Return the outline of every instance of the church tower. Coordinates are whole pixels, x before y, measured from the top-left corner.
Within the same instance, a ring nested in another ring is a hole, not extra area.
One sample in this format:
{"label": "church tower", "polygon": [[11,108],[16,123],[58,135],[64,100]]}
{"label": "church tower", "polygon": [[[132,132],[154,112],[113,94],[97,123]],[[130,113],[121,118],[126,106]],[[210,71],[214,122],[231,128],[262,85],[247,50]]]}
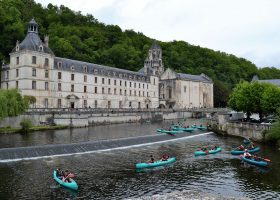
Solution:
{"label": "church tower", "polygon": [[154,41],[149,51],[147,58],[145,59],[144,66],[144,73],[147,75],[154,75],[159,76],[164,72],[164,68],[162,60],[162,50],[160,46]]}

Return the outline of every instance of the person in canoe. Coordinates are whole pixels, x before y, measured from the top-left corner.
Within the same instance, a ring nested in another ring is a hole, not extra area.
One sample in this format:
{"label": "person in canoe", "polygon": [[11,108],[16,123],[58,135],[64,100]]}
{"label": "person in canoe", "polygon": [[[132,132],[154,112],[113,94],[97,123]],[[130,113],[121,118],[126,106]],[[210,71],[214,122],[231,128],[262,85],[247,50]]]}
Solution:
{"label": "person in canoe", "polygon": [[243,155],[245,158],[250,159],[252,156],[248,151],[246,148],[245,151]]}
{"label": "person in canoe", "polygon": [[74,176],[74,174],[69,172],[69,170],[65,170],[64,175],[62,179],[63,182],[66,182],[70,183],[71,182],[70,179],[71,178],[75,177]]}
{"label": "person in canoe", "polygon": [[167,161],[169,159],[169,155],[165,154],[163,154],[162,159],[162,161]]}
{"label": "person in canoe", "polygon": [[245,148],[242,144],[235,149],[243,151],[245,150]]}
{"label": "person in canoe", "polygon": [[154,163],[154,160],[153,155],[150,155],[150,158],[147,163]]}
{"label": "person in canoe", "polygon": [[254,149],[255,147],[254,143],[252,141],[249,146],[249,149]]}
{"label": "person in canoe", "polygon": [[57,178],[62,179],[64,176],[64,172],[59,168],[56,169],[56,174]]}
{"label": "person in canoe", "polygon": [[218,147],[220,146],[216,145],[210,150],[217,150],[217,148],[220,148]]}

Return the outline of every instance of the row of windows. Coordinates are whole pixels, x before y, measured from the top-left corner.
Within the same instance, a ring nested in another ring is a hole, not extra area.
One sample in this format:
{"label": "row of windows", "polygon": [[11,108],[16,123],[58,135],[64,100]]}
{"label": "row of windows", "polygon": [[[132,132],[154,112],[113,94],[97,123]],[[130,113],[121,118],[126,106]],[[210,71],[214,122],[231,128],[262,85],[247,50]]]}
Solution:
{"label": "row of windows", "polygon": [[[119,86],[122,86],[123,82],[126,88],[128,84],[127,81],[125,81],[119,80]],[[61,80],[62,78],[62,72],[58,72],[58,79]],[[71,81],[75,81],[75,74],[71,74]],[[98,77],[94,77],[94,83],[98,83]],[[87,82],[87,77],[88,76],[84,75],[84,82]],[[108,85],[111,85],[111,79],[107,79],[109,80],[107,81]],[[114,85],[117,85],[117,80],[114,80],[112,81]],[[105,84],[105,78],[100,79],[102,80],[102,84]],[[129,87],[132,87],[133,83],[131,82],[129,82]],[[134,88],[136,88],[137,87],[137,83],[134,83]],[[145,87],[145,84],[143,82],[142,86],[144,90]],[[141,83],[138,83],[138,87],[140,88],[141,88]],[[147,85],[147,90],[148,88],[148,83]]]}
{"label": "row of windows", "polygon": [[[36,64],[37,62],[37,57],[36,56],[32,56],[32,64]],[[44,66],[47,67],[49,66],[49,59],[47,58],[45,58]],[[19,57],[16,57],[16,64],[19,65]]]}
{"label": "row of windows", "polygon": [[[88,102],[87,100],[83,100],[83,105],[81,105],[85,108],[91,108],[91,106],[88,106]],[[62,99],[58,99],[57,102],[57,106],[58,108],[62,108]],[[98,102],[96,99],[94,102],[94,108],[97,108],[98,106]],[[111,100],[107,101],[107,107],[110,108],[111,108],[111,101],[109,101]],[[123,108],[123,102],[121,101],[119,101],[119,108]],[[48,99],[45,99],[44,102],[45,106],[48,107]],[[141,108],[141,102],[138,102],[138,108]],[[132,103],[130,100],[129,105],[129,107],[132,107]],[[145,106],[148,108],[148,105]]]}

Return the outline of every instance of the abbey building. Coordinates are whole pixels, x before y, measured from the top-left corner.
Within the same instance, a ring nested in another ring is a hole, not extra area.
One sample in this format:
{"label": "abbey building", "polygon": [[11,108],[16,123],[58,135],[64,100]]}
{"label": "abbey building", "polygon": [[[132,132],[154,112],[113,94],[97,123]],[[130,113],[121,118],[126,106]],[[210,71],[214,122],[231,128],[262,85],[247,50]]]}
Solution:
{"label": "abbey building", "polygon": [[204,74],[198,75],[193,75],[177,73],[170,69],[164,69],[162,58],[162,49],[154,42],[149,51],[148,56],[144,63],[144,67],[140,71],[136,72],[90,63],[55,56],[48,44],[49,38],[46,36],[43,43],[38,34],[38,26],[33,18],[28,25],[28,31],[26,37],[21,43],[17,42],[15,47],[10,54],[10,64],[2,66],[1,81],[1,89],[8,89],[16,88],[24,96],[34,96],[37,100],[31,107],[44,108],[159,108],[157,107],[167,108],[213,107],[213,83],[211,79]]}

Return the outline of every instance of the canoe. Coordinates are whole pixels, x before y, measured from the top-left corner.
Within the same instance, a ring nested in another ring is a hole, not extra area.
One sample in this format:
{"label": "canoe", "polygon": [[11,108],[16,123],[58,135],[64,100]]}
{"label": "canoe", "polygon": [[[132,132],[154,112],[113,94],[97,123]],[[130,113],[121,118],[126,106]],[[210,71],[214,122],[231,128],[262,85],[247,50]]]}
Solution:
{"label": "canoe", "polygon": [[179,128],[174,128],[171,130],[180,131],[191,132],[195,129],[194,128],[190,128],[178,127]]}
{"label": "canoe", "polygon": [[176,161],[176,158],[174,157],[169,158],[168,160],[164,161],[160,160],[156,161],[153,163],[137,163],[136,165],[136,169],[149,168],[161,166],[166,165],[172,163]]}
{"label": "canoe", "polygon": [[174,134],[183,132],[184,131],[171,130],[171,131],[163,129],[157,129],[157,132],[165,133],[170,134]]}
{"label": "canoe", "polygon": [[268,162],[262,160],[260,161],[255,160],[254,158],[249,158],[251,159],[247,158],[243,157],[245,156],[240,156],[242,160],[250,164],[258,166],[264,167],[268,165]]}
{"label": "canoe", "polygon": [[[233,155],[237,155],[244,154],[245,151],[239,150],[232,150],[231,153]],[[256,147],[247,151],[250,153],[254,153],[260,151],[260,147]]]}
{"label": "canoe", "polygon": [[78,189],[78,185],[77,184],[74,180],[70,178],[71,183],[70,181],[70,183],[66,182],[64,182],[56,176],[56,172],[54,169],[53,177],[56,182],[62,186],[73,190],[77,190]]}
{"label": "canoe", "polygon": [[208,150],[208,152],[202,151],[203,150],[199,151],[195,151],[195,154],[194,152],[195,156],[205,155],[212,154],[214,154],[220,152],[222,150],[219,146],[216,150]]}
{"label": "canoe", "polygon": [[207,130],[207,127],[205,126],[197,126],[196,128],[200,130]]}

